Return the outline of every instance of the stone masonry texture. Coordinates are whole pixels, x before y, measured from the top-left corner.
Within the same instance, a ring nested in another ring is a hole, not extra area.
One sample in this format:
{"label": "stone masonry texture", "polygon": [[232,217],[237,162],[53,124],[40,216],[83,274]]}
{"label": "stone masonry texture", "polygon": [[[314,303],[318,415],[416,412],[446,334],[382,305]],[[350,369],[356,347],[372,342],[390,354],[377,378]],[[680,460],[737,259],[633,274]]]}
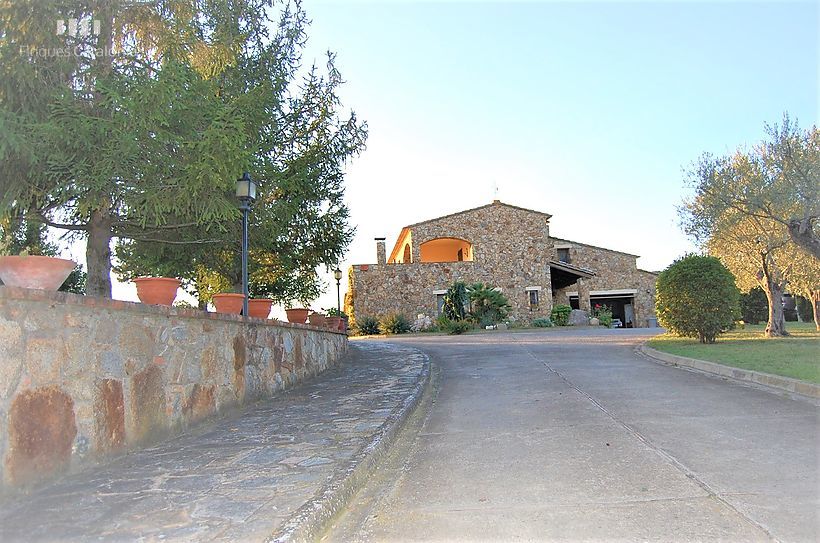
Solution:
{"label": "stone masonry texture", "polygon": [[208,313],[193,309],[170,308],[43,291],[0,287],[0,483],[0,492],[10,492],[12,488],[26,486],[101,459],[179,433],[193,423],[257,399],[269,397],[333,366],[348,347],[346,335],[306,326]]}
{"label": "stone masonry texture", "polygon": [[[509,205],[496,201],[489,205],[408,226],[402,232],[401,242],[410,244],[411,262],[353,265],[348,272],[348,293],[345,299],[345,311],[354,317],[378,316],[401,312],[411,319],[420,314],[436,317],[438,311],[436,292],[446,290],[454,281],[483,282],[501,289],[512,305],[511,317],[525,323],[543,317],[548,317],[554,304],[569,303],[567,292],[588,292],[592,290],[631,289],[636,291],[634,305],[636,326],[645,326],[647,318],[654,316],[655,274],[636,268],[637,256],[552,237],[549,230],[550,215]],[[472,261],[438,262],[420,262],[420,245],[439,238],[454,238],[468,241],[472,246]],[[595,275],[563,289],[553,289],[549,262],[559,260],[557,246],[569,249],[571,266],[589,269]],[[538,308],[530,309],[527,287],[540,287]],[[581,309],[588,309],[589,299],[584,297]],[[403,252],[400,246],[396,260],[403,260]]]}
{"label": "stone masonry texture", "polygon": [[429,359],[413,348],[358,340],[343,359],[317,379],[245,407],[221,419],[210,421],[184,434],[68,476],[24,495],[8,496],[0,502],[0,542],[105,541],[242,542],[264,540],[313,522],[302,513],[316,508],[317,500],[335,491],[333,485],[339,475],[352,473],[382,442],[388,427],[395,424],[396,416],[408,408],[408,401],[421,390],[429,373]]}

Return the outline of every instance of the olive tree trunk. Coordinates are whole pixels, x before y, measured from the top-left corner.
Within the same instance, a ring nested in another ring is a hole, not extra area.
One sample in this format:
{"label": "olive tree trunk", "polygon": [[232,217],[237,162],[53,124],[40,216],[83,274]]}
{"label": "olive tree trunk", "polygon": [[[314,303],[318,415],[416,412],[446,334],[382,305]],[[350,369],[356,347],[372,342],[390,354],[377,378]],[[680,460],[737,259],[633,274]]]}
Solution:
{"label": "olive tree trunk", "polygon": [[785,317],[783,307],[783,296],[785,283],[778,274],[772,271],[777,269],[771,265],[771,256],[768,252],[761,255],[763,276],[764,282],[763,287],[767,296],[768,304],[768,319],[765,334],[768,337],[784,337],[789,335],[785,328]]}
{"label": "olive tree trunk", "polygon": [[783,337],[788,335],[785,328],[785,317],[783,307],[783,286],[779,283],[775,281],[767,281],[765,289],[768,301],[769,308],[767,325],[765,331],[765,335],[769,337]]}

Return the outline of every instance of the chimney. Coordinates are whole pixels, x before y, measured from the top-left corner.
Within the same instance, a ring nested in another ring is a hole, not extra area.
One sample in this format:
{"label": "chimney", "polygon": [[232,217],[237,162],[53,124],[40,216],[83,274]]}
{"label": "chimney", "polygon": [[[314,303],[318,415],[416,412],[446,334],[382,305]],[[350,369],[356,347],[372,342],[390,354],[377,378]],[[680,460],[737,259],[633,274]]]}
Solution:
{"label": "chimney", "polygon": [[385,240],[384,236],[379,238],[375,238],[377,250],[377,264],[386,264],[386,249]]}

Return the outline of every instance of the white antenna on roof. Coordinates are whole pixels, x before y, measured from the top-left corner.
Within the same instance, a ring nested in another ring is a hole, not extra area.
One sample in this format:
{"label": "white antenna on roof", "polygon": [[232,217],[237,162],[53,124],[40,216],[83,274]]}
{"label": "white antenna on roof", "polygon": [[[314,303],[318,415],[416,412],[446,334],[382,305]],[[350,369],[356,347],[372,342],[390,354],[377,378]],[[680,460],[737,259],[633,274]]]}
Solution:
{"label": "white antenna on roof", "polygon": [[493,201],[498,201],[499,187],[497,181],[493,181]]}

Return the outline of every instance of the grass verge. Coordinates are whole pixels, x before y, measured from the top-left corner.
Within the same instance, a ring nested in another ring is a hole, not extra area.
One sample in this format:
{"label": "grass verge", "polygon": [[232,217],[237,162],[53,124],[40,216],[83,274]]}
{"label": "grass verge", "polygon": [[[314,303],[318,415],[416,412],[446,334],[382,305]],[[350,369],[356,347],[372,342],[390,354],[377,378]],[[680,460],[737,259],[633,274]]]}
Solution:
{"label": "grass verge", "polygon": [[792,336],[784,338],[766,338],[763,334],[766,325],[748,325],[743,329],[735,330],[719,336],[715,344],[700,344],[696,339],[682,338],[666,334],[654,338],[648,342],[648,346],[670,354],[714,362],[730,366],[799,379],[805,381],[820,384],[820,332],[816,331],[813,323],[800,323],[788,322],[786,329]]}

